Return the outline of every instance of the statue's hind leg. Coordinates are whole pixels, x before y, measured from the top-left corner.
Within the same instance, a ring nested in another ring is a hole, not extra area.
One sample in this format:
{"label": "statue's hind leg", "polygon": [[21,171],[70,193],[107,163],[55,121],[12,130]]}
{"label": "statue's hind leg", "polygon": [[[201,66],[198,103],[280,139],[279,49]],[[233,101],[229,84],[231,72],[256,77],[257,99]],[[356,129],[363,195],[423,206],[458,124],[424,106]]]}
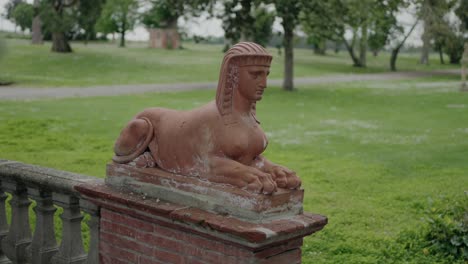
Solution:
{"label": "statue's hind leg", "polygon": [[117,163],[128,163],[132,161],[143,153],[144,153],[154,135],[152,123],[145,117],[132,119],[122,131],[115,144],[114,147],[115,156],[113,157],[113,161]]}

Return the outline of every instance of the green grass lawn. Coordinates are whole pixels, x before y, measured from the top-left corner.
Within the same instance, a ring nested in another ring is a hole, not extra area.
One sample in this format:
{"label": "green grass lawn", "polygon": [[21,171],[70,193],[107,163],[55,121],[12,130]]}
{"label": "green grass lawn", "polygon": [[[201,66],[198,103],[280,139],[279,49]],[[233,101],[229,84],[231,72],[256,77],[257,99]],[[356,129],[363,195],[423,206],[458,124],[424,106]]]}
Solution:
{"label": "green grass lawn", "polygon": [[[119,48],[116,44],[108,43],[91,43],[86,46],[82,43],[71,43],[75,53],[67,54],[59,54],[50,52],[50,43],[33,47],[28,40],[12,39],[6,39],[6,54],[0,62],[0,78],[14,82],[16,86],[27,87],[64,87],[129,84],[167,83],[212,81],[218,80],[219,68],[223,57],[222,46],[185,43],[184,49],[172,50],[151,49],[147,48],[145,43],[129,43],[128,48]],[[389,53],[383,53],[377,57],[368,56],[368,68],[353,68],[348,53],[343,51],[337,54],[331,52],[326,56],[317,56],[309,49],[295,49],[295,76],[299,77],[337,74],[387,72],[389,63]],[[448,69],[460,66],[446,65],[440,65],[435,54],[431,57],[431,64],[427,66],[417,64],[419,54],[400,54],[397,66],[401,71],[418,70]],[[283,75],[283,57],[279,56],[276,49],[269,49],[274,58],[272,67],[271,78],[281,79]]]}
{"label": "green grass lawn", "polygon": [[[303,263],[449,263],[453,261],[419,251],[411,252],[397,242],[402,231],[418,229],[429,197],[462,194],[468,188],[468,93],[458,93],[458,83],[441,79],[421,79],[416,81],[366,82],[328,86],[300,87],[297,92],[287,93],[275,87],[268,89],[265,98],[258,104],[258,115],[269,138],[269,145],[266,156],[297,171],[302,179],[305,192],[304,210],[328,215],[329,223],[323,231],[305,239],[303,250]],[[160,106],[181,109],[190,109],[212,100],[215,91],[193,91],[176,93],[160,93],[130,96],[12,102],[0,101],[0,157],[101,177],[105,176],[105,164],[111,159],[113,143],[123,126],[134,114],[147,107]],[[146,52],[137,49],[124,52]]]}

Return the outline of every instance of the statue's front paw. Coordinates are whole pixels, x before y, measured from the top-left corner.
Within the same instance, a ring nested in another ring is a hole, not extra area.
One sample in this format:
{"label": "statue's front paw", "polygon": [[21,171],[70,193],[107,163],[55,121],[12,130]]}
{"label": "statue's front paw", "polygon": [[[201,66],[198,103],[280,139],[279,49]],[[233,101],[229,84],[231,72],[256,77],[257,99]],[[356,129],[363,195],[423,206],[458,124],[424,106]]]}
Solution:
{"label": "statue's front paw", "polygon": [[266,173],[263,172],[255,168],[251,168],[248,172],[244,174],[246,184],[246,189],[252,192],[258,193],[269,194],[274,193],[277,189],[277,185],[270,174]]}
{"label": "statue's front paw", "polygon": [[272,170],[272,174],[278,187],[283,188],[292,189],[296,189],[300,187],[301,185],[301,181],[294,171],[282,166],[274,166]]}

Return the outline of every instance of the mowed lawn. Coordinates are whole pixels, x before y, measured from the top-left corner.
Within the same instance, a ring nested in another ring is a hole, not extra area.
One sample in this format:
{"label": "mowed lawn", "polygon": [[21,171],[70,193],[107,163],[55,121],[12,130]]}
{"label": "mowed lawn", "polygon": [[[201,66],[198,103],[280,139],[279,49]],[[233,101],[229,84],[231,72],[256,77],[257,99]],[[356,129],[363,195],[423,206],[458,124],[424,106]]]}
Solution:
{"label": "mowed lawn", "polygon": [[[59,54],[50,52],[51,43],[47,42],[43,45],[36,46],[30,44],[29,40],[6,39],[6,54],[0,61],[0,80],[14,82],[14,86],[23,87],[82,87],[104,85],[170,83],[216,81],[219,76],[219,70],[223,55],[221,45],[205,45],[189,43],[184,43],[184,49],[171,50],[149,49],[146,43],[134,43],[130,42],[126,48],[120,48],[114,43],[91,43],[87,45],[80,43],[72,43],[74,52],[70,54]],[[314,55],[312,49],[295,49],[295,77],[318,76],[334,74],[389,72],[389,53],[383,52],[377,58],[368,53],[368,68],[360,68],[352,67],[352,63],[347,52],[343,51],[337,54],[330,51],[327,56],[320,56]],[[407,54],[401,53],[397,65],[398,69],[404,71],[444,69],[458,68],[460,66],[446,65],[440,65],[437,54],[431,54],[431,65],[418,65],[419,54]],[[270,77],[274,79],[281,79],[283,75],[283,56],[279,55],[277,49],[271,48],[270,52],[274,56]]]}
{"label": "mowed lawn", "polygon": [[[302,263],[454,263],[449,260],[422,251],[411,252],[398,242],[401,232],[419,229],[429,199],[441,196],[462,195],[468,186],[468,93],[458,92],[458,82],[428,79],[410,81],[366,82],[325,86],[298,87],[298,92],[287,93],[276,87],[268,88],[265,97],[258,105],[258,116],[270,140],[266,156],[274,161],[294,169],[302,178],[305,191],[304,210],[329,216],[329,223],[323,231],[305,239]],[[105,176],[105,164],[110,161],[114,141],[124,125],[132,116],[146,107],[159,106],[180,109],[191,109],[214,99],[214,91],[193,91],[176,93],[161,93],[116,97],[82,98],[20,102],[0,101],[0,157],[101,177]]]}

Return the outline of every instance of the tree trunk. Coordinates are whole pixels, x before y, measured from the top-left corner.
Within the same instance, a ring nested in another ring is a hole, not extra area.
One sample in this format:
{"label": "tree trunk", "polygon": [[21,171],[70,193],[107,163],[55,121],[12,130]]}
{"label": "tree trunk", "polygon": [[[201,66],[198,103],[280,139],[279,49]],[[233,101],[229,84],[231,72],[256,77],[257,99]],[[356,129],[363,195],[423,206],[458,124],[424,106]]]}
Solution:
{"label": "tree trunk", "polygon": [[456,54],[450,54],[449,58],[450,60],[450,64],[460,64],[460,60],[461,60],[460,56],[454,55]]}
{"label": "tree trunk", "polygon": [[334,50],[335,54],[338,54],[340,50],[340,42],[336,41],[335,42],[335,46]]}
{"label": "tree trunk", "polygon": [[422,39],[423,43],[421,56],[420,60],[420,64],[428,65],[429,64],[429,60],[430,42],[431,38],[430,37],[429,26],[427,22],[425,22],[424,25],[424,31],[422,35]]}
{"label": "tree trunk", "polygon": [[43,44],[43,37],[41,27],[42,27],[42,23],[40,18],[38,14],[37,16],[34,17],[32,25],[32,44]]}
{"label": "tree trunk", "polygon": [[84,44],[86,47],[90,38],[90,33],[89,35],[88,31],[85,32]]}
{"label": "tree trunk", "polygon": [[314,46],[314,54],[319,55],[326,55],[326,40],[322,39],[318,41],[317,41]]}
{"label": "tree trunk", "polygon": [[125,30],[123,30],[120,32],[121,34],[119,47],[125,47]]}
{"label": "tree trunk", "polygon": [[445,64],[443,54],[442,46],[440,46],[438,50],[439,52],[440,62],[441,64]]}
{"label": "tree trunk", "polygon": [[121,35],[119,47],[125,47],[125,40],[126,24],[126,15],[125,13],[124,17],[121,30]]}
{"label": "tree trunk", "polygon": [[366,67],[367,49],[367,38],[368,34],[367,29],[367,19],[363,24],[361,28],[361,36],[359,48],[359,53],[360,67]]}
{"label": "tree trunk", "polygon": [[344,37],[345,36],[342,36],[342,40],[353,62],[353,66],[358,67],[362,67],[360,60],[357,57],[352,46],[350,46]]}
{"label": "tree trunk", "polygon": [[53,32],[52,35],[52,51],[55,52],[65,53],[72,52],[72,50],[69,44],[64,32]]}
{"label": "tree trunk", "polygon": [[284,61],[285,59],[284,70],[284,76],[283,89],[287,91],[291,91],[294,89],[293,78],[293,64],[294,58],[293,53],[293,49],[294,27],[284,26],[284,46],[285,54]]}
{"label": "tree trunk", "polygon": [[400,48],[398,47],[394,49],[392,49],[391,54],[390,63],[390,67],[391,71],[395,71],[397,70],[396,67],[396,63],[398,55]]}
{"label": "tree trunk", "polygon": [[40,1],[38,0],[34,0],[34,7],[36,15],[35,16],[33,19],[31,30],[32,30],[32,44],[43,44],[42,25],[42,23],[40,17],[37,13],[40,5]]}
{"label": "tree trunk", "polygon": [[420,20],[416,20],[414,24],[413,24],[411,28],[405,36],[403,40],[398,44],[396,48],[392,49],[392,51],[390,61],[390,67],[391,71],[396,71],[396,63],[398,55],[399,52],[402,47],[415,28],[419,21]]}

